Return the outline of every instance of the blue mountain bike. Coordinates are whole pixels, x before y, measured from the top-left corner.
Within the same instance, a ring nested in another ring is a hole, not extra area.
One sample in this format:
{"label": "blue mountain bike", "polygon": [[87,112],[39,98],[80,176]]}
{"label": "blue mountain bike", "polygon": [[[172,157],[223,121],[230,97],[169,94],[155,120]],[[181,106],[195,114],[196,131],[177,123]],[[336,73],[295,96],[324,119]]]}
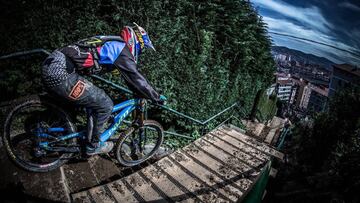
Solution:
{"label": "blue mountain bike", "polygon": [[[84,157],[85,142],[92,128],[92,118],[90,113],[87,114],[87,125],[80,125],[84,130],[77,131],[79,124],[73,121],[79,115],[79,110],[73,115],[68,114],[74,110],[66,111],[66,105],[56,105],[54,100],[44,99],[40,96],[34,96],[26,98],[20,102],[16,103],[9,111],[4,123],[2,138],[7,152],[12,161],[19,166],[27,170],[37,172],[47,172],[55,169],[66,163],[70,159],[80,155]],[[114,106],[112,115],[105,130],[101,135],[99,140],[102,142],[109,140],[116,142],[113,151],[119,163],[125,166],[133,166],[141,163],[153,156],[161,145],[163,140],[163,129],[158,122],[151,120],[144,120],[144,109],[146,105],[146,99],[130,99]],[[126,122],[130,125],[124,125],[125,119],[130,117],[132,118]]]}

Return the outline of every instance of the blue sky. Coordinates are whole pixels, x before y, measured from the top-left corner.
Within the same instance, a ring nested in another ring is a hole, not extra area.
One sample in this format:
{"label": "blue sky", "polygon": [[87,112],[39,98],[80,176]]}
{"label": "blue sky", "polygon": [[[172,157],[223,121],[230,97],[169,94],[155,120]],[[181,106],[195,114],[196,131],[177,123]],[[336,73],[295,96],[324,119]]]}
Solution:
{"label": "blue sky", "polygon": [[[287,34],[316,41],[338,47],[338,48],[348,50],[352,52],[360,53],[360,0],[348,0],[344,1],[334,0],[305,0],[301,1],[287,0],[250,0],[261,16],[268,27],[269,31]],[[270,34],[274,45],[283,46],[320,56],[325,57],[336,63],[348,63],[360,66],[360,58],[345,52],[325,46],[306,42],[286,37]]]}

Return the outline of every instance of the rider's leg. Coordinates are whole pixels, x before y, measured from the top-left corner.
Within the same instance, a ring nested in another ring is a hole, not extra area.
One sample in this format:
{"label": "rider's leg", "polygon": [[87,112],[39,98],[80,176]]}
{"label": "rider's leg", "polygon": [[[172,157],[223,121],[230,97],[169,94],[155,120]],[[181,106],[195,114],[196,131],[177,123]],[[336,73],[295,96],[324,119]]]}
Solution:
{"label": "rider's leg", "polygon": [[91,109],[91,114],[93,118],[93,139],[98,140],[99,137],[103,130],[104,125],[110,116],[113,108],[113,103],[109,96],[101,89],[91,84],[89,81],[86,81],[92,85],[92,86],[89,87],[88,91],[83,94],[87,95],[86,99],[79,101],[79,104],[89,109]]}
{"label": "rider's leg", "polygon": [[113,147],[113,143],[111,142],[100,143],[99,138],[103,130],[104,125],[110,116],[113,108],[113,103],[109,96],[101,89],[93,85],[92,85],[86,93],[88,97],[79,103],[92,111],[91,112],[93,119],[93,128],[92,139],[93,143],[88,143],[87,150],[87,154],[91,155],[96,154],[109,152]]}
{"label": "rider's leg", "polygon": [[[92,83],[76,73],[74,73],[59,85],[55,87],[51,88],[51,91],[73,103],[77,105],[85,107],[91,110],[94,122],[93,131],[93,139],[97,142],[103,126],[110,116],[113,108],[113,103],[109,96],[101,89],[92,84]],[[107,149],[103,151],[106,152],[110,148],[112,148],[112,143],[106,143],[105,142],[106,146],[100,146]],[[95,148],[96,146],[92,145],[89,142],[90,147]],[[101,149],[98,153],[102,153]]]}

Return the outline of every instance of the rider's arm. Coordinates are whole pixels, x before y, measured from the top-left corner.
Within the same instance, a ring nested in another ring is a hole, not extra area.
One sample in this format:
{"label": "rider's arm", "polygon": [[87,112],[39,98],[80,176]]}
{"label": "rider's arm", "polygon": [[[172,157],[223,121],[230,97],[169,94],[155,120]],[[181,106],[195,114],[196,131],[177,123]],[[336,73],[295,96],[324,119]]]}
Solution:
{"label": "rider's arm", "polygon": [[123,77],[126,81],[131,87],[131,89],[133,89],[142,96],[147,99],[150,99],[156,102],[160,102],[160,96],[148,82],[141,73],[137,70],[137,66],[133,57],[129,49],[125,46],[120,54],[114,63],[115,66],[120,69],[120,71]]}

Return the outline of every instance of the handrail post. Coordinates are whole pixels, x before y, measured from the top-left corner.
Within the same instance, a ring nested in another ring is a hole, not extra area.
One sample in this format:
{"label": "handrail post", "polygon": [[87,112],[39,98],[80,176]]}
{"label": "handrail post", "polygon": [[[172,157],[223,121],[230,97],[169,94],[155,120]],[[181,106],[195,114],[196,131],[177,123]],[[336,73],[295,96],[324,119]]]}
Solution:
{"label": "handrail post", "polygon": [[203,125],[201,131],[201,135],[202,137],[205,133],[205,131],[206,125]]}
{"label": "handrail post", "polygon": [[256,97],[255,97],[253,106],[251,112],[250,117],[249,119],[254,122],[255,120],[256,115],[259,103],[260,100],[263,93],[263,89],[261,89],[257,91]]}

